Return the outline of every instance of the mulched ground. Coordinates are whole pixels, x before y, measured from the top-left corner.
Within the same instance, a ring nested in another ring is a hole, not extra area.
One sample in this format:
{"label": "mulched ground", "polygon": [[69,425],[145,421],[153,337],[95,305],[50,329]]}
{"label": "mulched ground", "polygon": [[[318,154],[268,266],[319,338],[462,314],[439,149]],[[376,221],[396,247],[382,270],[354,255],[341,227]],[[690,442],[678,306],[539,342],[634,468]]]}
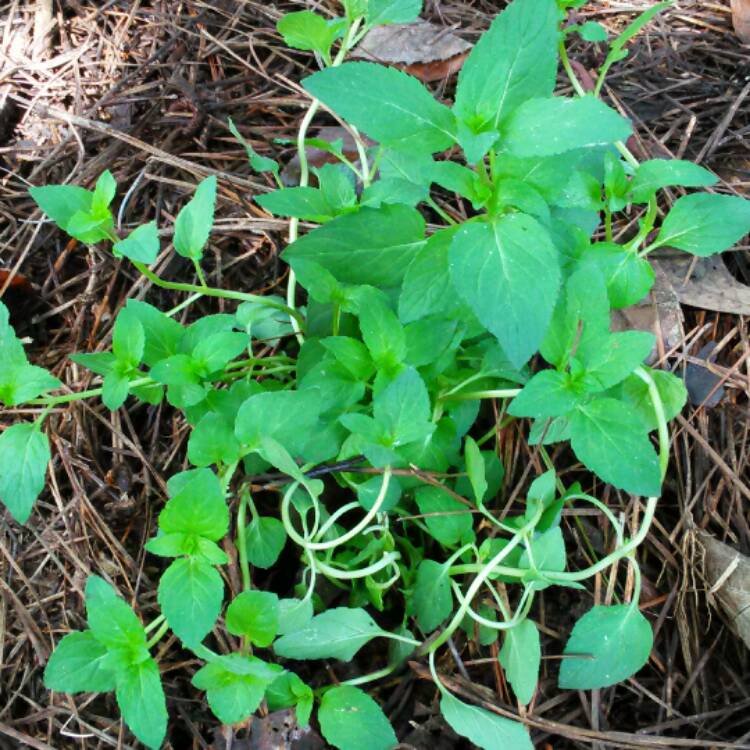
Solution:
{"label": "mulched ground", "polygon": [[[220,177],[219,215],[208,261],[211,282],[253,292],[279,292],[286,269],[277,260],[286,227],[251,204],[252,195],[271,186],[249,171],[244,154],[228,133],[226,121],[230,115],[259,151],[287,161],[292,151],[272,139],[292,137],[305,103],[297,83],[310,65],[309,55],[283,49],[273,27],[280,14],[305,4],[222,0],[67,1],[50,3],[51,32],[44,34],[45,1],[8,0],[0,5],[0,291],[20,335],[30,337],[33,361],[48,367],[74,391],[89,387],[90,375],[65,360],[68,353],[107,347],[112,319],[127,297],[138,297],[168,309],[179,300],[146,284],[131,268],[101,249],[80,247],[43,222],[25,192],[29,185],[68,181],[89,187],[104,168],[111,168],[126,194],[119,220],[124,227],[152,217],[168,228],[186,193],[207,173]],[[655,527],[639,554],[645,577],[643,606],[657,633],[651,660],[637,677],[611,689],[589,693],[561,692],[555,686],[557,659],[545,660],[540,692],[527,717],[541,748],[750,748],[750,694],[748,650],[709,604],[696,531],[702,529],[750,554],[748,467],[748,331],[741,316],[685,308],[684,334],[665,364],[680,370],[708,342],[716,342],[714,366],[726,393],[718,407],[688,407],[675,426],[674,455]],[[27,527],[0,516],[0,748],[133,748],[116,715],[112,697],[50,695],[42,686],[41,673],[54,643],[69,629],[83,626],[82,585],[88,572],[104,572],[149,615],[154,614],[156,569],[141,550],[163,501],[164,478],[185,467],[187,429],[169,408],[130,407],[113,414],[96,401],[59,410],[48,421],[54,458],[45,495]],[[750,56],[732,34],[728,4],[684,0],[633,43],[631,58],[615,67],[606,90],[609,101],[637,122],[640,154],[690,158],[715,171],[740,195],[750,188]],[[285,747],[214,733],[215,723],[189,683],[191,664],[173,641],[165,641],[159,653],[170,703],[172,748]],[[378,690],[402,740],[415,748],[464,748],[435,717],[435,693],[418,664]],[[471,644],[457,642],[453,660],[441,664],[459,695],[514,710],[501,676]],[[573,620],[592,600],[551,589],[536,613],[549,655],[559,654]],[[425,14],[472,42],[504,3],[427,1]],[[649,1],[594,2],[578,13],[618,31]],[[504,437],[508,493],[524,478],[527,451],[514,427]],[[194,271],[184,260],[167,251],[156,266],[165,277],[193,280]],[[571,53],[583,70],[592,68],[604,53],[582,42]],[[729,268],[738,280],[750,282],[747,247],[728,258]],[[596,488],[626,518],[634,517],[633,499]],[[596,601],[606,601],[612,592],[604,575],[593,586]],[[567,523],[568,548],[585,547],[577,528]],[[3,427],[30,411],[5,409],[0,416]],[[587,538],[596,546],[598,527],[583,523]],[[221,311],[223,302],[206,302],[204,311]],[[435,84],[450,99],[453,82]],[[366,650],[354,669],[368,670]]]}

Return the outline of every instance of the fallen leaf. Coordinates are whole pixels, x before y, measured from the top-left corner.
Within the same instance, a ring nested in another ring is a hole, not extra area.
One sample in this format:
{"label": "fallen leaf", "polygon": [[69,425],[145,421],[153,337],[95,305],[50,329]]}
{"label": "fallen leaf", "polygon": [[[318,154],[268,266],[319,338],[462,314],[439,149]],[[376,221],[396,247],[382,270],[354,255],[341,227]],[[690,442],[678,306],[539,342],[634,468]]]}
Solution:
{"label": "fallen leaf", "polygon": [[[723,386],[716,386],[722,380],[717,374],[712,372],[705,366],[689,361],[686,367],[684,380],[688,393],[690,403],[694,405],[702,405],[706,407],[715,407],[721,402],[725,393]],[[697,355],[698,359],[704,360],[707,364],[714,362],[717,355],[713,354],[717,344],[712,341],[701,348]]]}
{"label": "fallen leaf", "polygon": [[735,31],[738,37],[743,44],[750,44],[750,0],[731,0],[732,20]]}
{"label": "fallen leaf", "polygon": [[286,709],[271,713],[264,717],[253,717],[250,721],[250,729],[249,736],[241,739],[237,738],[232,728],[222,727],[214,732],[214,738],[209,750],[322,750],[326,747],[321,737],[309,726],[303,728],[298,726],[293,709]]}
{"label": "fallen leaf", "polygon": [[683,337],[683,316],[679,301],[668,276],[661,267],[660,262],[654,262],[655,282],[650,294],[641,302],[630,307],[613,311],[613,330],[618,331],[635,330],[651,332],[656,336],[656,343],[646,362],[650,364],[657,360],[662,352],[668,351],[677,346]]}
{"label": "fallen leaf", "polygon": [[681,303],[713,311],[744,315],[750,315],[750,288],[734,278],[719,255],[707,258],[698,258],[693,266],[694,257],[684,254],[663,259],[659,262],[672,284]]}
{"label": "fallen leaf", "polygon": [[375,27],[366,35],[352,53],[353,58],[372,61],[397,67],[425,82],[442,80],[460,70],[471,48],[470,44],[456,35],[451,29],[423,20],[407,24],[397,24]]}
{"label": "fallen leaf", "polygon": [[709,590],[709,601],[716,600],[726,616],[730,627],[744,642],[750,649],[750,559],[726,544],[722,543],[706,532],[698,531],[698,538],[705,551],[704,564],[704,574]]}

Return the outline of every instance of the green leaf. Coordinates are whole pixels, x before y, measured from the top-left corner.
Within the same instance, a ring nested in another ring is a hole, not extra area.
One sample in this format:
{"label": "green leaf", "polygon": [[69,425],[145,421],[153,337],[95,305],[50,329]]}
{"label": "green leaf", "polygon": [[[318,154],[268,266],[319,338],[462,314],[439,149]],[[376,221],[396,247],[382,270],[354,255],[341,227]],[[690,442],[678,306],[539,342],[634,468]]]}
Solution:
{"label": "green leaf", "polygon": [[91,209],[93,193],[81,187],[69,185],[50,185],[30,188],[29,192],[32,198],[43,212],[49,216],[65,232],[73,216],[78,213],[88,213]]}
{"label": "green leaf", "polygon": [[406,24],[417,20],[422,10],[422,0],[368,0],[367,7],[367,25],[371,26],[391,24]]}
{"label": "green leaf", "polygon": [[454,731],[484,750],[505,750],[506,748],[514,750],[534,750],[528,732],[523,724],[497,715],[479,707],[464,703],[445,691],[441,691],[440,709],[444,718]]}
{"label": "green leaf", "polygon": [[420,564],[417,571],[415,587],[412,596],[412,603],[419,627],[426,633],[435,629],[451,614],[453,607],[453,600],[447,566],[426,558]]}
{"label": "green leaf", "polygon": [[[582,383],[588,392],[602,391],[615,385],[623,380],[648,357],[654,345],[654,334],[641,331],[626,331],[599,337],[588,337],[582,341],[575,358],[580,361],[584,368]],[[559,416],[557,413],[548,416]]]}
{"label": "green leaf", "polygon": [[126,257],[132,261],[150,264],[155,262],[159,253],[160,243],[156,221],[151,221],[134,229],[126,238],[117,242],[113,246],[113,252],[116,257]]}
{"label": "green leaf", "polygon": [[246,720],[257,710],[268,686],[276,679],[283,670],[280,666],[267,663],[255,657],[236,654],[229,654],[220,657],[205,665],[193,676],[192,683],[194,687],[206,691],[209,705],[212,711],[221,722],[228,725]]}
{"label": "green leaf", "polygon": [[201,181],[196,189],[193,198],[180,210],[175,221],[173,242],[176,252],[183,256],[197,261],[201,259],[206,244],[213,224],[216,198],[217,181],[216,177],[212,175]]}
{"label": "green leaf", "polygon": [[534,375],[519,394],[512,401],[508,410],[511,415],[518,417],[526,417],[541,418],[561,416],[573,409],[582,396],[581,389],[568,373],[554,370],[544,370]]}
{"label": "green leaf", "polygon": [[279,625],[279,600],[276,594],[269,592],[253,590],[240,593],[229,605],[226,612],[226,625],[229,632],[238,636],[244,636],[253,644],[260,647],[267,647],[272,643],[278,631]]}
{"label": "green leaf", "polygon": [[92,198],[91,213],[97,215],[104,213],[106,214],[108,208],[115,196],[117,187],[115,179],[109,170],[104,170],[97,180]]}
{"label": "green leaf", "polygon": [[[639,376],[631,375],[618,386],[617,393],[618,398],[626,402],[630,410],[636,413],[649,430],[656,430],[659,424],[649,392],[648,386]],[[662,402],[665,419],[669,422],[680,413],[687,400],[687,390],[682,379],[669,372],[645,368],[653,379]]]}
{"label": "green leaf", "polygon": [[580,269],[573,273],[567,280],[564,291],[559,300],[540,348],[540,352],[546,361],[560,369],[567,364],[571,353],[586,339],[591,336],[599,337],[607,334],[610,326],[610,311],[603,276],[594,269]]}
{"label": "green leaf", "polygon": [[245,535],[248,558],[251,564],[258,568],[267,569],[273,566],[278,559],[286,543],[287,536],[283,524],[278,519],[271,517],[256,516],[246,528]]}
{"label": "green leaf", "polygon": [[[357,498],[359,503],[366,510],[370,510],[374,505],[380,493],[383,480],[381,476],[375,476],[356,486]],[[401,499],[402,493],[402,488],[397,476],[391,476],[386,493],[385,498],[380,507],[380,512],[386,512],[396,507]]]}
{"label": "green leaf", "polygon": [[465,441],[464,454],[467,475],[472,488],[475,500],[478,504],[482,503],[488,488],[484,458],[479,447],[472,437],[468,436]]}
{"label": "green leaf", "polygon": [[406,357],[406,339],[403,327],[396,315],[389,306],[383,293],[370,287],[358,289],[357,300],[359,323],[363,339],[377,369],[395,373]]}
{"label": "green leaf", "polygon": [[[534,571],[561,572],[565,570],[566,564],[566,556],[564,540],[560,527],[556,526],[544,532],[535,534],[530,544],[531,550],[531,557],[527,550],[522,553],[518,564],[519,568],[528,568]],[[537,583],[537,588],[544,588],[543,584]]]}
{"label": "green leaf", "polygon": [[577,621],[564,650],[565,657],[560,668],[559,684],[562,689],[595,689],[611,686],[637,673],[647,662],[653,643],[653,633],[649,623],[636,606],[632,605],[596,606]]}
{"label": "green leaf", "polygon": [[638,416],[625,403],[609,398],[597,398],[584,405],[579,405],[570,417],[571,445],[578,459],[605,481],[631,493],[646,496],[658,496],[661,491],[661,479],[658,457],[648,437],[648,433]]}
{"label": "green leaf", "polygon": [[556,80],[557,62],[558,11],[554,0],[515,0],[506,10],[496,17],[488,31],[484,33],[465,62],[459,75],[456,97],[455,110],[458,117],[479,132],[487,127],[495,128],[524,101],[533,97],[546,97],[552,94]]}
{"label": "green leaf", "polygon": [[619,309],[638,303],[648,294],[654,284],[655,276],[653,268],[647,259],[639,256],[636,252],[626,251],[616,244],[598,243],[583,251],[579,262],[581,268],[594,267],[600,271],[605,281],[611,308]]}
{"label": "green leaf", "polygon": [[128,299],[126,309],[133,312],[142,325],[145,335],[145,341],[143,355],[143,362],[151,368],[161,360],[177,354],[180,341],[183,335],[183,328],[179,323],[148,303],[132,299]]}
{"label": "green leaf", "polygon": [[95,215],[92,213],[76,212],[69,221],[65,230],[68,234],[81,242],[85,244],[93,244],[103,240],[112,239],[113,218],[110,212],[106,209],[101,215]]}
{"label": "green leaf", "polygon": [[606,42],[608,38],[608,33],[605,27],[599,23],[590,21],[583,24],[575,29],[582,39],[591,42]]}
{"label": "green leaf", "polygon": [[403,205],[385,205],[378,209],[364,207],[358,212],[341,216],[308,233],[287,247],[282,256],[295,269],[297,260],[312,261],[319,264],[333,275],[337,281],[352,284],[370,284],[382,289],[397,286],[401,281],[410,258],[424,243],[425,221],[418,211]]}
{"label": "green leaf", "polygon": [[197,645],[211,631],[220,613],[223,599],[224,587],[222,579],[215,567],[201,558],[192,557],[176,559],[161,576],[158,589],[158,603],[173,632],[188,646]]}
{"label": "green leaf", "polygon": [[200,375],[207,378],[225,368],[227,364],[245,351],[248,344],[248,338],[245,333],[225,331],[210,335],[199,342],[193,349],[191,356],[194,366]]}
{"label": "green leaf", "polygon": [[317,223],[324,223],[331,220],[336,214],[336,210],[329,204],[321,190],[313,187],[298,187],[284,188],[256,196],[255,201],[263,208],[274,215],[292,217]]}
{"label": "green leaf", "polygon": [[357,205],[357,196],[354,183],[354,175],[347,166],[340,164],[326,164],[313,170],[317,178],[319,189],[328,204],[336,214],[352,210]]}
{"label": "green leaf", "polygon": [[44,369],[29,364],[23,346],[9,322],[9,309],[0,301],[0,401],[8,405],[17,405],[34,398],[44,391],[61,387],[61,382]]}
{"label": "green leaf", "polygon": [[549,324],[560,284],[558,254],[548,234],[540,224],[530,217],[522,214],[506,215],[492,223],[474,223],[465,225],[456,233],[450,248],[450,271],[455,288],[488,330],[496,336],[509,359],[516,367],[520,367],[537,351]]}
{"label": "green leaf", "polygon": [[308,725],[313,705],[313,693],[311,688],[306,684],[293,672],[284,672],[267,688],[266,695],[269,710],[273,712],[286,708],[295,707],[297,722],[302,727]]}
{"label": "green leaf", "polygon": [[428,90],[416,79],[397,69],[366,62],[348,62],[336,67],[330,67],[317,72],[302,81],[304,88],[345,120],[383,145],[432,153],[449,148],[455,141],[455,122],[451,111],[444,105],[436,101]]}
{"label": "green leaf", "polygon": [[522,104],[512,112],[503,131],[505,147],[514,155],[526,157],[555,155],[568,151],[627,140],[632,131],[632,125],[615,111],[593,96],[573,98],[556,97],[532,99]]}
{"label": "green leaf", "polygon": [[334,658],[343,661],[350,661],[359,649],[383,632],[364,609],[353,609],[341,607],[327,610],[311,619],[301,630],[281,636],[274,644],[274,650],[278,656],[294,659],[311,659]]}
{"label": "green leaf", "polygon": [[416,441],[429,436],[434,429],[434,425],[430,420],[430,401],[424,382],[416,370],[412,368],[406,368],[384,389],[376,395],[373,401],[373,409],[375,421],[385,432],[394,447]]}
{"label": "green leaf", "polygon": [[341,34],[343,30],[341,23],[329,22],[323,17],[311,11],[304,10],[285,14],[277,23],[277,30],[282,36],[287,46],[301,50],[318,52],[326,58],[329,54],[331,45]]}
{"label": "green leaf", "polygon": [[666,0],[668,1],[659,3],[648,8],[642,13],[621,32],[610,45],[610,49],[604,64],[601,70],[606,70],[613,61],[617,61],[626,58],[628,53],[624,48],[626,43],[637,35],[643,27],[649,23],[654,17],[664,10],[672,5],[671,0]]}
{"label": "green leaf", "polygon": [[228,127],[233,136],[238,140],[245,150],[250,165],[253,170],[260,173],[270,172],[278,176],[279,170],[279,166],[277,162],[270,158],[259,155],[249,143],[244,139],[235,125],[231,118],[228,118]]}
{"label": "green leaf", "polygon": [[737,196],[702,193],[696,193],[678,199],[664,220],[657,238],[652,247],[668,246],[680,249],[695,255],[706,257],[730,248],[750,231],[750,201]]}
{"label": "green leaf", "polygon": [[47,436],[41,432],[37,426],[31,423],[17,423],[5,429],[0,436],[0,499],[17,522],[24,524],[29,517],[35,501],[43,489],[47,466],[50,460],[49,442]]}
{"label": "green leaf", "polygon": [[372,750],[391,750],[398,742],[392,727],[379,705],[365,692],[353,686],[344,685],[332,688],[324,694],[318,713],[322,733],[327,742],[340,750],[360,750],[365,747]]}
{"label": "green leaf", "polygon": [[523,620],[519,624],[505,632],[505,639],[498,658],[520,703],[527,704],[531,701],[536,690],[541,660],[541,649],[539,633],[535,623],[529,620]]}
{"label": "green leaf", "polygon": [[153,750],[159,750],[166,733],[168,715],[158,665],[150,658],[140,663],[131,665],[117,676],[116,699],[124,721],[136,737],[145,745]]}
{"label": "green leaf", "polygon": [[159,528],[166,533],[180,533],[197,535],[212,541],[217,541],[227,534],[229,523],[229,514],[221,485],[215,474],[207,469],[199,469],[189,477],[188,481],[174,494],[159,515]]}
{"label": "green leaf", "polygon": [[278,635],[285,635],[303,627],[313,618],[313,608],[312,597],[304,599],[287,598],[279,600],[279,610]]}
{"label": "green leaf", "polygon": [[441,161],[435,163],[430,171],[432,181],[449,191],[457,193],[471,202],[473,207],[477,209],[487,201],[491,194],[491,190],[474,170],[450,161]]}
{"label": "green leaf", "polygon": [[219,463],[230,464],[238,460],[241,454],[239,442],[235,436],[233,427],[222,415],[212,412],[205,415],[192,430],[188,443],[188,457],[191,463],[195,466],[203,467]]}
{"label": "green leaf", "polygon": [[452,356],[457,348],[464,333],[464,329],[458,321],[434,316],[430,316],[411,323],[405,327],[404,331],[406,338],[406,363],[416,367],[430,367],[431,372],[442,371],[452,363]]}
{"label": "green leaf", "polygon": [[449,250],[456,230],[449,229],[436,232],[413,256],[407,267],[399,300],[398,311],[400,320],[407,324],[431,315],[444,313],[451,316],[460,305],[449,271]]}
{"label": "green leaf", "polygon": [[63,637],[50,657],[44,672],[44,684],[47,689],[68,693],[91,692],[107,692],[115,689],[115,674],[105,665],[104,660],[108,653],[106,647],[99,642],[90,631],[74,631]]}
{"label": "green leaf", "polygon": [[113,330],[112,350],[118,362],[128,368],[136,368],[142,360],[145,343],[145,333],[142,325],[135,313],[126,307],[119,312]]}
{"label": "green leaf", "polygon": [[85,597],[88,623],[93,636],[110,651],[117,651],[125,657],[118,664],[136,664],[148,656],[145,633],[141,622],[127,603],[115,593],[114,589],[102,579],[97,576],[89,576],[86,583]]}
{"label": "green leaf", "polygon": [[372,358],[367,348],[363,343],[356,339],[344,336],[333,336],[321,340],[321,344],[358,380],[367,381],[373,375],[375,370]]}
{"label": "green leaf", "polygon": [[429,197],[429,188],[403,179],[395,178],[389,178],[376,181],[363,190],[360,202],[361,206],[367,206],[378,208],[385,204],[403,204],[412,208]]}
{"label": "green leaf", "polygon": [[103,383],[102,394],[102,401],[108,409],[114,411],[121,407],[127,398],[129,391],[129,378],[114,369],[112,372],[105,376]]}
{"label": "green leaf", "polygon": [[424,515],[423,519],[431,535],[441,544],[449,546],[456,544],[472,533],[472,515],[470,509],[450,496],[443,490],[438,487],[428,486],[417,489],[415,497],[420,513]]}
{"label": "green leaf", "polygon": [[645,202],[659,190],[669,186],[698,187],[712,186],[718,182],[718,178],[706,169],[690,161],[671,159],[654,159],[643,162],[639,165],[629,186],[630,197],[635,202],[640,203]]}
{"label": "green leaf", "polygon": [[235,426],[236,437],[247,450],[256,450],[261,447],[262,438],[271,438],[282,444],[292,456],[301,455],[313,435],[318,423],[320,405],[318,390],[281,391],[260,393],[252,396],[244,402],[238,411]]}

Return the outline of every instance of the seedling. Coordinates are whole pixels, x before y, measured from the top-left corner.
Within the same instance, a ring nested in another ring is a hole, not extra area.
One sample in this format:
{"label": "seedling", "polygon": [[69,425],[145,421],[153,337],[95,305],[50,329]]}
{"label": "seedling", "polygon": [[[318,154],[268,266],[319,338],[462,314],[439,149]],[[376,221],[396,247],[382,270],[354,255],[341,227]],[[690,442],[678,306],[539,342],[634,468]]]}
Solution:
{"label": "seedling", "polygon": [[[273,176],[279,188],[256,197],[263,209],[290,219],[290,241],[281,258],[291,267],[286,300],[208,286],[201,265],[213,221],[217,182],[205,178],[175,219],[173,247],[196,266],[198,284],[163,280],[150,269],[162,244],[154,222],[121,233],[109,208],[117,189],[111,173],[102,173],[93,192],[72,185],[32,188],[32,197],[59,227],[83,243],[107,242],[155,285],[188,295],[222,297],[239,303],[233,313],[197,318],[187,327],[145,302],[129,300],[116,318],[111,352],[75,355],[72,359],[102,377],[102,385],[84,393],[52,395],[62,384],[29,361],[0,304],[0,397],[5,404],[42,406],[38,420],[16,424],[0,435],[0,497],[17,521],[26,522],[43,484],[50,450],[42,427],[50,408],[80,399],[100,397],[113,410],[130,398],[180,409],[192,428],[187,455],[194,468],[173,476],[147,552],[165,559],[158,590],[159,616],[146,626],[104,580],[92,575],[85,590],[89,629],[64,636],[45,668],[48,688],[69,692],[114,690],[125,722],[146,747],[160,747],[169,720],[153,648],[169,629],[202,664],[192,679],[221,723],[244,722],[264,701],[271,710],[294,706],[299,723],[309,722],[314,708],[324,738],[340,750],[387,750],[398,741],[379,704],[360,687],[398,670],[407,657],[428,660],[449,726],[483,748],[532,748],[526,725],[457,699],[438,672],[435,657],[461,630],[485,647],[501,639],[499,661],[520,704],[534,700],[540,667],[540,634],[532,617],[536,594],[550,586],[573,587],[625,559],[636,574],[630,600],[616,587],[616,605],[592,607],[575,625],[563,655],[559,685],[572,689],[605,688],[636,673],[648,661],[652,627],[639,611],[640,573],[633,553],[649,531],[668,464],[668,422],[685,403],[684,387],[673,375],[643,365],[654,343],[651,333],[610,331],[611,310],[640,302],[655,281],[647,255],[665,245],[704,257],[728,249],[750,229],[750,204],[739,197],[697,191],[679,198],[660,223],[656,195],[664,187],[706,187],[717,181],[711,173],[689,162],[653,160],[639,164],[625,146],[632,124],[595,96],[584,94],[568,62],[561,25],[569,2],[514,0],[477,43],[460,74],[452,108],[437,100],[421,83],[396,69],[345,60],[348,52],[373,25],[412,21],[422,9],[419,0],[346,0],[342,17],[330,20],[308,11],[286,15],[278,29],[291,47],[314,52],[322,69],[302,81],[312,101],[298,132],[301,185],[281,187],[277,162],[259,155],[229,122],[255,169]],[[486,399],[502,404],[503,423],[528,417],[528,439],[550,470],[533,479],[523,500],[506,509],[495,425],[487,422]],[[567,442],[582,466],[619,490],[644,497],[637,533],[630,537],[608,506],[576,485],[565,488],[552,467],[546,446]],[[581,570],[569,570],[560,513],[583,502],[609,522],[608,554]],[[332,685],[308,686],[284,660],[349,660],[376,638],[391,645],[377,671]],[[310,173],[305,151],[310,123],[323,106],[350,124],[360,159],[346,159],[339,144],[324,144],[339,162]],[[293,597],[257,589],[255,571],[272,568],[290,544],[302,563]],[[627,52],[625,44],[665,3],[647,11],[613,42],[599,76],[598,93],[609,66]],[[235,546],[243,589],[227,595],[220,569],[228,564],[227,536]],[[463,200],[471,217],[462,223],[434,200],[436,185]],[[639,214],[639,231],[615,243],[612,216],[622,211]],[[554,95],[559,59],[579,96]],[[330,606],[318,596],[322,577],[342,591]],[[350,494],[348,502],[330,504],[334,482]],[[601,28],[581,27],[583,37],[603,43]],[[276,342],[273,353],[261,356],[257,340]],[[321,225],[300,237],[299,220]],[[267,493],[251,493],[264,476]]]}

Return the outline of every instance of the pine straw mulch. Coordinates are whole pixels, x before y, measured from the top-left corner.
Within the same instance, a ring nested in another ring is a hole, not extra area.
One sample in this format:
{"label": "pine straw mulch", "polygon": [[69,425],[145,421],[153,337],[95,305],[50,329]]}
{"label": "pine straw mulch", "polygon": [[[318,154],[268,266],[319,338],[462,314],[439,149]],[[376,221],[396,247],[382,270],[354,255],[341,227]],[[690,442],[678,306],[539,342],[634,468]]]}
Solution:
{"label": "pine straw mulch", "polygon": [[[65,360],[68,353],[106,348],[116,310],[132,295],[168,309],[180,299],[155,289],[104,250],[78,246],[40,219],[26,193],[27,185],[68,181],[88,186],[108,166],[126,191],[119,219],[124,227],[152,217],[168,228],[187,191],[205,174],[218,174],[220,187],[218,219],[207,264],[212,283],[255,292],[279,291],[286,271],[278,261],[285,226],[251,204],[252,195],[270,185],[250,173],[243,153],[226,131],[230,115],[259,150],[288,160],[290,149],[271,140],[293,135],[305,103],[297,83],[310,65],[309,55],[284,50],[273,28],[280,13],[305,4],[244,1],[76,0],[51,4],[52,31],[43,34],[45,1],[11,0],[0,8],[0,288],[20,335],[31,337],[30,354],[74,391],[90,387],[91,376]],[[527,716],[539,748],[750,748],[750,692],[747,649],[708,604],[695,530],[705,529],[750,554],[748,467],[748,334],[743,318],[687,308],[684,338],[669,355],[667,366],[679,370],[708,341],[718,342],[715,366],[728,394],[718,408],[688,407],[675,425],[674,456],[654,529],[639,554],[645,577],[642,605],[657,634],[650,662],[636,677],[612,689],[583,693],[559,691],[555,685],[557,659],[545,660],[540,690]],[[113,697],[49,695],[40,677],[52,647],[67,630],[83,626],[82,586],[90,571],[106,576],[148,616],[154,615],[157,569],[141,550],[164,498],[165,478],[185,467],[186,427],[169,408],[129,406],[111,414],[96,400],[57,410],[47,422],[54,455],[47,490],[26,527],[0,516],[0,748],[134,748],[133,739],[116,719]],[[730,189],[746,194],[750,181],[747,141],[750,119],[750,59],[733,35],[727,5],[687,0],[658,20],[634,43],[632,56],[613,70],[606,92],[611,102],[637,121],[641,153],[692,158],[721,174]],[[194,665],[171,639],[158,650],[172,716],[169,740],[174,749],[232,747],[188,682]],[[464,748],[435,717],[435,693],[417,664],[378,691],[406,747]],[[489,654],[457,640],[455,653],[439,665],[458,693],[494,709],[513,710],[508,691]],[[573,620],[592,604],[591,598],[549,589],[535,613],[550,655],[559,654]],[[453,27],[472,42],[504,2],[427,2],[426,17]],[[507,493],[521,487],[540,466],[514,426],[503,435]],[[647,1],[597,2],[579,12],[620,30]],[[565,519],[569,550],[602,540],[597,517],[582,517],[587,540]],[[193,279],[192,267],[166,250],[156,269],[167,278]],[[598,486],[597,491],[628,519],[636,519],[636,500]],[[583,68],[592,68],[601,52],[594,46],[580,44],[572,54]],[[748,282],[747,249],[732,254],[732,272]],[[595,581],[595,601],[611,600],[613,575]],[[33,410],[5,409],[0,418],[3,427]],[[222,311],[222,301],[196,305],[199,311]],[[369,671],[366,651],[353,669]],[[255,747],[239,733],[233,747]],[[437,85],[450,98],[452,82]],[[236,587],[236,571],[229,567],[229,584]]]}

